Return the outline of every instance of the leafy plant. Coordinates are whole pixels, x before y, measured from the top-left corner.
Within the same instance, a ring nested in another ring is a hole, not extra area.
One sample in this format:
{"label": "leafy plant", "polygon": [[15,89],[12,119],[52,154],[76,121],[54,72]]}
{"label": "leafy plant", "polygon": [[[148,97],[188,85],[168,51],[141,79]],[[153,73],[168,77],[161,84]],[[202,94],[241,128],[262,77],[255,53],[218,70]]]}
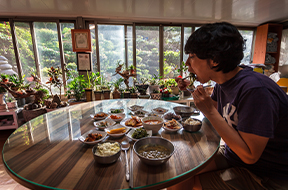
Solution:
{"label": "leafy plant", "polygon": [[4,87],[0,86],[0,93],[5,93],[7,91]]}
{"label": "leafy plant", "polygon": [[112,86],[113,85],[115,89],[119,89],[119,88],[121,84],[124,80],[123,78],[120,78],[114,82],[112,82]]}
{"label": "leafy plant", "polygon": [[49,92],[46,88],[41,88],[41,87],[35,90],[38,91],[42,91],[44,95],[42,99],[43,100],[45,100],[49,98],[50,97]]}
{"label": "leafy plant", "polygon": [[131,65],[127,68],[130,70],[134,70],[136,68],[132,65]]}
{"label": "leafy plant", "polygon": [[10,75],[9,77],[9,81],[13,83],[14,84],[10,87],[14,88],[19,89],[29,88],[30,84],[26,84],[25,86],[24,81],[25,76],[24,74],[21,78],[14,74],[15,75]]}
{"label": "leafy plant", "polygon": [[180,68],[176,70],[180,73],[182,72],[183,75],[183,73],[188,71],[188,65],[187,67],[184,61],[182,61],[181,65],[180,63]]}
{"label": "leafy plant", "polygon": [[133,85],[131,88],[129,88],[130,93],[133,94],[131,93],[136,93],[136,89]]}
{"label": "leafy plant", "polygon": [[79,75],[79,76],[73,79],[67,86],[68,90],[66,92],[65,96],[67,96],[69,100],[71,97],[75,97],[76,101],[78,101],[80,100],[82,96],[85,91],[86,85],[85,77],[83,75]]}
{"label": "leafy plant", "polygon": [[162,77],[163,76],[157,76],[155,73],[152,78],[152,79],[149,80],[150,85],[158,85],[160,80]]}
{"label": "leafy plant", "polygon": [[12,102],[16,100],[12,97],[8,97],[6,100],[8,101],[6,102]]}

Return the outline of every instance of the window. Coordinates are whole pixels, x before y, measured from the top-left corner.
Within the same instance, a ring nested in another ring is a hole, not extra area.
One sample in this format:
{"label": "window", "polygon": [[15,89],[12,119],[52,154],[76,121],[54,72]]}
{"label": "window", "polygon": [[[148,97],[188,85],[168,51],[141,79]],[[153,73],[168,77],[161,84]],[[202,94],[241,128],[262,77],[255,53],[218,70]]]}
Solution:
{"label": "window", "polygon": [[31,81],[31,74],[35,74],[36,72],[35,60],[34,55],[32,40],[31,32],[30,31],[30,27],[29,23],[23,22],[15,22],[15,29],[17,40],[19,50],[20,62],[21,60],[23,74],[25,75],[24,80],[29,81]]}
{"label": "window", "polygon": [[159,27],[157,26],[136,26],[136,52],[137,78],[138,82],[141,78],[150,78],[155,74],[157,77],[159,74]]}
{"label": "window", "polygon": [[253,31],[249,30],[239,30],[240,33],[243,37],[245,41],[246,39],[246,48],[243,53],[244,53],[244,56],[241,62],[242,63],[244,63],[246,65],[250,64],[251,56],[251,51],[253,39]]}
{"label": "window", "polygon": [[12,41],[11,31],[9,22],[2,22],[1,20],[0,25],[0,56],[3,56],[8,59],[8,63],[12,66],[14,71],[17,73],[18,73],[17,68],[15,57],[14,49]]}
{"label": "window", "polygon": [[183,60],[185,63],[189,56],[187,53],[186,55],[184,50],[186,43],[188,39],[192,33],[192,27],[184,27],[184,35],[183,50]]}
{"label": "window", "polygon": [[65,63],[67,64],[67,68],[71,69],[70,70],[70,74],[74,76],[74,77],[78,75],[77,66],[76,54],[74,51],[73,53],[72,46],[71,29],[74,29],[74,23],[60,23],[61,30],[62,36],[62,42],[64,54]]}
{"label": "window", "polygon": [[[100,71],[101,73],[104,77],[107,83],[113,80],[114,80],[112,75],[115,71],[118,62],[125,65],[125,38],[124,25],[105,25],[99,24],[98,27],[99,52],[100,58]],[[117,74],[116,77],[118,77]]]}
{"label": "window", "polygon": [[[164,69],[163,67],[164,73],[164,78],[169,78],[169,73],[175,71],[175,68],[179,68],[180,66],[180,59],[181,39],[181,27],[172,27],[168,26],[170,27],[164,27],[164,40],[163,38],[164,46]],[[174,73],[175,75],[179,75],[179,73]]]}
{"label": "window", "polygon": [[96,45],[95,30],[95,24],[89,24],[89,27],[91,36],[92,52],[92,64],[93,72],[97,72],[98,71],[97,64],[96,49],[97,48]]}
{"label": "window", "polygon": [[279,62],[279,66],[288,65],[288,29],[284,29],[282,32],[281,44],[280,55]]}
{"label": "window", "polygon": [[[48,69],[51,67],[57,68],[57,67],[61,68],[60,58],[59,43],[58,38],[57,27],[56,23],[52,22],[35,22],[34,25],[35,29],[36,41],[38,52],[38,56],[40,65],[41,75],[41,81],[45,84],[49,79],[48,73]],[[59,93],[60,89],[52,88],[52,92],[55,93]]]}

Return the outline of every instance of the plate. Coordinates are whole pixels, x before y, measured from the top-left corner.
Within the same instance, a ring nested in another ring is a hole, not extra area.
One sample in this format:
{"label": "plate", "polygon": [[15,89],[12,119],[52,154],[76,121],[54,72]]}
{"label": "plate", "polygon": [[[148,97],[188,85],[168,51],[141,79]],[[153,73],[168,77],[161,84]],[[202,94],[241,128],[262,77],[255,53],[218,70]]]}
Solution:
{"label": "plate", "polygon": [[157,114],[164,114],[169,110],[159,107],[152,109],[153,112]]}
{"label": "plate", "polygon": [[[128,138],[134,141],[140,140],[138,139],[136,139],[132,137],[132,135],[136,129],[134,128],[132,128],[126,135]],[[152,135],[152,130],[148,130],[147,132],[148,136],[145,137],[151,137]],[[143,136],[142,138],[144,138]]]}
{"label": "plate", "polygon": [[134,105],[127,108],[130,109],[132,111],[134,111],[141,110],[145,107],[137,105]]}
{"label": "plate", "polygon": [[[121,122],[125,117],[125,113],[120,113],[118,114],[112,114],[107,117],[115,122]],[[116,119],[110,117],[112,116],[121,117],[118,119],[114,118]]]}
{"label": "plate", "polygon": [[[165,122],[168,121],[169,121],[173,119],[174,119],[179,122],[182,121],[182,117],[181,116],[176,114],[172,112],[166,112],[163,116],[162,114],[162,118],[163,118]],[[178,119],[175,118],[179,117],[178,118]]]}
{"label": "plate", "polygon": [[[98,112],[96,113],[94,114],[96,115],[90,115],[92,119],[96,120],[97,121],[106,119],[108,116],[108,114],[104,112]],[[102,116],[96,117],[94,116],[98,115],[102,115],[100,114],[106,114],[106,116],[100,117]]]}
{"label": "plate", "polygon": [[[115,124],[116,124],[116,122],[109,118],[104,119],[106,120],[102,120],[100,121],[94,122],[94,126],[101,130],[103,130],[109,126],[111,126]],[[106,125],[104,126],[102,125],[104,121],[105,123],[106,121]]]}
{"label": "plate", "polygon": [[[80,142],[81,141],[83,143],[87,144],[92,145],[96,144],[104,139],[107,135],[107,133],[103,131],[99,131],[94,129],[92,130],[91,130],[83,134],[83,135],[78,138]],[[102,138],[98,140],[90,142],[85,142],[85,140],[88,135],[89,134],[91,133],[97,133],[102,135]]]}
{"label": "plate", "polygon": [[125,123],[128,119],[132,119],[130,118],[126,118],[120,122],[120,124],[128,128],[140,128],[144,126],[142,125],[135,127],[130,126],[125,124]]}
{"label": "plate", "polygon": [[[171,129],[169,128],[164,126],[165,122],[162,127],[162,128],[167,131],[171,132],[175,132],[183,128],[182,124],[181,124],[177,121],[176,121],[178,126],[180,127],[176,129]],[[170,119],[170,121],[171,121],[171,120]]]}
{"label": "plate", "polygon": [[[115,124],[117,125],[110,126],[106,128],[105,129],[105,133],[106,131],[108,135],[112,137],[120,137],[126,134],[129,130],[129,128],[120,124]],[[120,128],[122,128],[123,127],[125,128],[125,132],[112,134],[109,134],[110,130]]]}
{"label": "plate", "polygon": [[140,117],[145,117],[145,116],[148,112],[149,111],[141,110],[137,110],[135,111],[134,111],[132,115]]}
{"label": "plate", "polygon": [[124,109],[110,109],[109,113],[112,114],[124,113]]}

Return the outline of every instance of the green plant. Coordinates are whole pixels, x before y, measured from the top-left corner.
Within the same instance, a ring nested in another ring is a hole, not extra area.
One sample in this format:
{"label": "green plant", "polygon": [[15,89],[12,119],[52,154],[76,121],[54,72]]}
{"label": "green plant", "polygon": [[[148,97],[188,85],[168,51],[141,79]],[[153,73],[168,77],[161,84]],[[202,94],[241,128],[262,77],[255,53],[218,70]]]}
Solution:
{"label": "green plant", "polygon": [[46,88],[41,88],[41,87],[35,90],[38,91],[42,91],[44,95],[42,99],[43,100],[45,100],[49,98],[50,97],[49,92]]}
{"label": "green plant", "polygon": [[180,68],[176,70],[180,73],[182,72],[183,75],[183,71],[184,72],[188,71],[188,65],[187,67],[184,61],[182,61],[181,65],[180,63]]}
{"label": "green plant", "polygon": [[133,94],[131,93],[136,93],[136,88],[133,86],[129,88],[130,93]]}
{"label": "green plant", "polygon": [[112,82],[112,86],[113,85],[115,89],[119,89],[119,88],[121,84],[124,80],[123,78],[120,78],[114,82]]}
{"label": "green plant", "polygon": [[14,88],[16,88],[18,91],[18,89],[22,89],[29,88],[30,84],[26,84],[25,86],[24,82],[24,78],[25,76],[24,74],[21,78],[19,77],[18,79],[18,76],[14,74],[15,75],[10,75],[9,77],[9,81],[13,83],[11,87]]}
{"label": "green plant", "polygon": [[158,77],[155,73],[152,78],[152,79],[149,80],[150,85],[159,85],[160,79],[163,77],[159,75]]}
{"label": "green plant", "polygon": [[8,97],[6,100],[8,101],[6,102],[11,102],[16,100],[12,97]]}
{"label": "green plant", "polygon": [[72,96],[75,97],[76,101],[78,101],[80,100],[82,96],[85,91],[86,86],[86,82],[84,77],[83,75],[79,75],[79,76],[74,78],[67,86],[68,89],[67,90],[65,95],[65,97],[66,95],[69,100]]}
{"label": "green plant", "polygon": [[91,89],[91,83],[90,76],[88,70],[87,71],[87,83],[88,81],[87,88],[90,89]]}
{"label": "green plant", "polygon": [[130,70],[134,70],[136,68],[132,65],[131,65],[127,68]]}
{"label": "green plant", "polygon": [[5,87],[0,86],[0,93],[4,93],[8,91],[4,88]]}

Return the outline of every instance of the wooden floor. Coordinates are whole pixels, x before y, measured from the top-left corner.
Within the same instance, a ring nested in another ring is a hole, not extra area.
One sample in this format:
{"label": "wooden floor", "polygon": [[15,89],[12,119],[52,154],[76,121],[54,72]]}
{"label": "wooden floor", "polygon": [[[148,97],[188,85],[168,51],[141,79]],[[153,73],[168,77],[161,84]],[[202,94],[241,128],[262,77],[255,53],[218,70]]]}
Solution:
{"label": "wooden floor", "polygon": [[[4,167],[2,158],[2,154],[1,154],[0,165],[0,190],[29,190],[12,179],[6,171]],[[0,143],[1,153],[2,153],[3,146],[6,140],[14,130],[0,130]]]}

